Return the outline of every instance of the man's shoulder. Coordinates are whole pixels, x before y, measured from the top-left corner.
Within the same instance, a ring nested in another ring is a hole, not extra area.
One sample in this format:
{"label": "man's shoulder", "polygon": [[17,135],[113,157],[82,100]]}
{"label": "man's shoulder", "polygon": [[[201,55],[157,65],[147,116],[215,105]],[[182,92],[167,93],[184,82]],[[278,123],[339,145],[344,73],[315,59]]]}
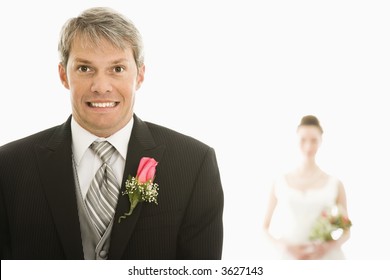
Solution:
{"label": "man's shoulder", "polygon": [[22,138],[13,141],[3,145],[4,146],[0,146],[0,156],[9,153],[20,153],[31,149],[35,146],[41,144],[39,145],[43,145],[48,142],[51,137],[55,131],[61,127],[61,125],[58,125],[38,132]]}
{"label": "man's shoulder", "polygon": [[209,145],[193,137],[168,127],[164,126],[151,122],[145,121],[144,123],[147,125],[151,133],[155,140],[159,144],[164,144],[176,146],[176,147],[201,149],[202,150],[206,150],[211,149]]}

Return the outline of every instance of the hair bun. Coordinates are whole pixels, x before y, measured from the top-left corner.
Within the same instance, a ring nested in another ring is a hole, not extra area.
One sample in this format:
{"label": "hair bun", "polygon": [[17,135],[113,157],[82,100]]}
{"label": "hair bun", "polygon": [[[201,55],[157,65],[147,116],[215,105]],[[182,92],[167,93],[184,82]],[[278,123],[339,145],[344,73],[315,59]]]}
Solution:
{"label": "hair bun", "polygon": [[323,132],[323,130],[317,117],[313,115],[305,115],[307,116],[303,116],[300,123],[298,127],[303,126],[314,126],[318,127],[322,134]]}

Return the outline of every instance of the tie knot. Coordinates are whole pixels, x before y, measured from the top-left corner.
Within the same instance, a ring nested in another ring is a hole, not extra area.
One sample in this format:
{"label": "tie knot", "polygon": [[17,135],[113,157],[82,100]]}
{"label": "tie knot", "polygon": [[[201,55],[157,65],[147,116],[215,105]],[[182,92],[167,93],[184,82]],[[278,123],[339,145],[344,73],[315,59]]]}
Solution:
{"label": "tie knot", "polygon": [[100,142],[94,141],[90,146],[91,149],[101,158],[104,163],[107,163],[115,151],[115,147],[112,146],[109,142],[105,141]]}

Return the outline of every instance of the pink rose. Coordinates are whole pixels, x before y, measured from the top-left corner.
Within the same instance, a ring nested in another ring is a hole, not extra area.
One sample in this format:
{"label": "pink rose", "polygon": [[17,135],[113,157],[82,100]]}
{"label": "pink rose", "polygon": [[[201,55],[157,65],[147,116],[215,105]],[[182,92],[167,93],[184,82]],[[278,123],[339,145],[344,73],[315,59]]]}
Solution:
{"label": "pink rose", "polygon": [[155,159],[147,157],[143,157],[140,162],[137,173],[137,178],[139,183],[141,183],[141,184],[154,179],[156,171],[156,167],[158,163]]}

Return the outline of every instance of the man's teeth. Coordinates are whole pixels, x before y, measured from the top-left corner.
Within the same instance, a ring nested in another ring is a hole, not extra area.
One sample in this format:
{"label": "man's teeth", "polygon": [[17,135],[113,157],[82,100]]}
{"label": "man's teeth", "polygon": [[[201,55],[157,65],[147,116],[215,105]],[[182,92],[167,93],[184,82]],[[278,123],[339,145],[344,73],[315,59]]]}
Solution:
{"label": "man's teeth", "polygon": [[103,108],[114,107],[116,104],[116,102],[106,102],[102,103],[90,102],[91,107],[96,107]]}

